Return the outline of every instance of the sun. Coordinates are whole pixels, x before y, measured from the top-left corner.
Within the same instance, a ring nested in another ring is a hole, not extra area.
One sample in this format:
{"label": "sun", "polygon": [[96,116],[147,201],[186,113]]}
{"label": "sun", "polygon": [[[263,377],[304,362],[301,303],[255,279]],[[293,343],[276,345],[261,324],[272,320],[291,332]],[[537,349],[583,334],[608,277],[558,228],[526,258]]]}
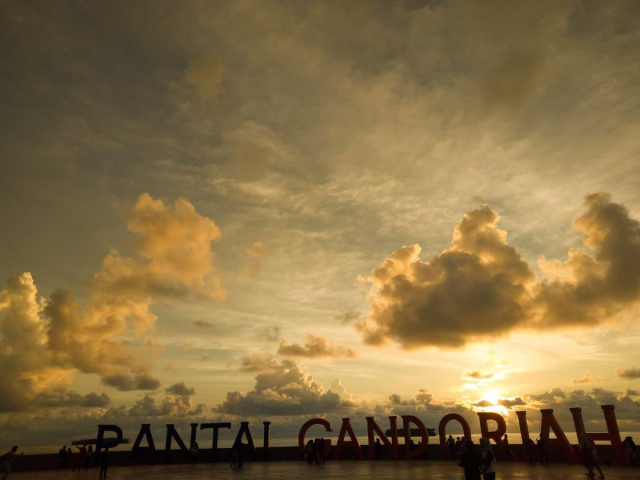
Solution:
{"label": "sun", "polygon": [[499,402],[502,398],[500,390],[495,389],[491,389],[484,392],[475,409],[476,411],[480,411],[497,413],[503,416],[508,416],[508,409],[504,406],[499,404]]}

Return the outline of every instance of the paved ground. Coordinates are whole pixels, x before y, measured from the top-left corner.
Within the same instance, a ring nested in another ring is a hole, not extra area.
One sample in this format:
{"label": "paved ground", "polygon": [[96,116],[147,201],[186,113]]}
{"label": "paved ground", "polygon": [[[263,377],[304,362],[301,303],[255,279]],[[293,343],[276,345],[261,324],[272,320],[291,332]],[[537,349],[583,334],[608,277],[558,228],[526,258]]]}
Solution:
{"label": "paved ground", "polygon": [[[341,461],[319,466],[310,466],[303,462],[246,463],[242,470],[231,470],[227,464],[171,465],[124,467],[110,467],[108,478],[112,480],[152,480],[185,479],[193,480],[216,479],[271,479],[275,480],[345,478],[349,480],[380,479],[446,479],[463,480],[461,469],[453,463],[445,462],[397,462]],[[558,480],[587,480],[584,467],[575,465],[554,465],[547,467],[530,467],[525,464],[499,464],[497,479]],[[11,480],[86,480],[98,478],[98,470],[94,468],[86,472],[55,471],[39,472],[15,473],[10,476]],[[640,476],[640,468],[603,467],[606,478],[610,480],[638,480]]]}

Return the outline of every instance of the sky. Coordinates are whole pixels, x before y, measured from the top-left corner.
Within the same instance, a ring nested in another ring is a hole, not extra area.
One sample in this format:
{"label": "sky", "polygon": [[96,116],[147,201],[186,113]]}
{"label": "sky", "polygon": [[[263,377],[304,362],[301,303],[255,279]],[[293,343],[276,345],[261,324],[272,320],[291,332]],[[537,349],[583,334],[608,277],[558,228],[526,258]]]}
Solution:
{"label": "sky", "polygon": [[461,413],[478,433],[478,410],[502,413],[510,432],[517,432],[516,410],[527,410],[531,431],[539,430],[541,408],[553,408],[564,430],[573,430],[569,407],[581,406],[589,429],[604,430],[601,404],[614,404],[621,431],[640,431],[640,86],[640,4],[632,1],[308,1],[0,1],[0,367],[4,386],[0,402],[0,444],[35,448],[95,436],[98,424],[114,423],[133,437],[140,423],[151,423],[160,436],[165,423],[174,423],[186,437],[189,422],[272,422],[272,438],[293,438],[307,418],[352,419],[359,435],[369,414],[385,425],[388,415],[414,414],[433,428],[446,413]]}

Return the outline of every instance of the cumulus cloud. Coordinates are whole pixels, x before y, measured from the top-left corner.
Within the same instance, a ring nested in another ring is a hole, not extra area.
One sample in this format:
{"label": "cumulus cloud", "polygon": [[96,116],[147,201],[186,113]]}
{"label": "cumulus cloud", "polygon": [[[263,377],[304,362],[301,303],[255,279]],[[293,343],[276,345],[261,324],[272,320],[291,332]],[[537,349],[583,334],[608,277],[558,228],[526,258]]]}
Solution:
{"label": "cumulus cloud", "polygon": [[136,401],[134,405],[129,409],[128,414],[135,417],[181,417],[204,414],[206,408],[204,404],[199,404],[194,406],[193,400],[191,396],[177,395],[166,395],[160,404],[156,404],[155,399],[149,395],[145,395],[142,399]]}
{"label": "cumulus cloud", "polygon": [[357,357],[357,353],[350,348],[330,343],[326,338],[312,335],[308,335],[306,343],[302,345],[296,342],[289,343],[284,339],[280,344],[277,353],[284,356],[293,356],[313,358],[322,357],[343,358],[353,358]]}
{"label": "cumulus cloud", "polygon": [[278,365],[273,363],[269,365],[270,370],[257,374],[254,389],[244,394],[238,391],[227,392],[225,401],[214,409],[215,412],[234,415],[249,416],[271,415],[276,416],[301,415],[330,413],[343,409],[348,406],[348,402],[341,398],[339,394],[330,390],[326,391],[320,383],[314,380],[312,376],[303,372],[301,368],[291,361]]}
{"label": "cumulus cloud", "polygon": [[191,387],[191,388],[187,387],[184,382],[180,382],[170,386],[166,389],[166,393],[171,395],[190,396],[195,395],[195,388]]}
{"label": "cumulus cloud", "polygon": [[[161,383],[150,374],[151,366],[159,348],[151,339],[134,348],[126,337],[141,335],[154,327],[156,317],[149,309],[155,297],[185,295],[211,299],[223,297],[226,293],[215,273],[210,243],[220,237],[220,231],[212,220],[198,214],[188,201],[179,198],[171,208],[143,193],[138,199],[129,217],[128,227],[136,236],[134,246],[137,257],[125,258],[113,250],[104,260],[91,285],[91,293],[83,310],[71,291],[56,290],[48,300],[37,298],[37,289],[31,274],[25,273],[12,276],[0,294],[0,368],[7,383],[0,401],[0,411],[26,410],[37,405],[37,399],[51,399],[52,392],[59,396],[61,391],[69,386],[75,371],[99,375],[103,384],[123,391],[157,389]],[[78,400],[72,392],[67,392],[70,401]]]}
{"label": "cumulus cloud", "polygon": [[627,379],[636,379],[640,378],[640,368],[636,368],[635,366],[627,369],[618,369],[616,373],[618,377],[619,377]]}
{"label": "cumulus cloud", "polygon": [[371,303],[369,317],[353,322],[368,344],[379,345],[390,341],[397,342],[406,349],[424,346],[459,347],[468,342],[502,335],[519,328],[551,328],[575,325],[591,325],[615,318],[620,313],[635,307],[640,297],[640,227],[638,221],[632,219],[624,206],[612,202],[607,194],[601,192],[585,196],[584,212],[574,223],[574,227],[585,235],[584,243],[593,253],[572,249],[566,262],[550,262],[543,258],[538,262],[544,275],[538,279],[522,256],[506,242],[506,232],[497,228],[498,214],[486,205],[465,214],[454,232],[451,247],[436,255],[429,261],[420,260],[421,247],[417,244],[400,248],[371,273],[369,298]]}

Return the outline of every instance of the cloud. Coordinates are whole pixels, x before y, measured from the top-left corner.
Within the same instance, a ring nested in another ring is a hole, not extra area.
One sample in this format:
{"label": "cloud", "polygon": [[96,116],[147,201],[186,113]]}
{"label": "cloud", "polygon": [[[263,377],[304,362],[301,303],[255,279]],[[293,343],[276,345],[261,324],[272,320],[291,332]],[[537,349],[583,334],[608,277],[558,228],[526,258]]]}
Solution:
{"label": "cloud", "polygon": [[325,338],[312,335],[308,335],[306,343],[303,346],[296,342],[290,344],[284,339],[280,344],[277,354],[285,356],[293,356],[313,358],[321,357],[344,358],[357,358],[357,353],[350,348],[338,345],[332,344]]}
{"label": "cloud", "polygon": [[7,382],[0,403],[0,411],[18,411],[37,407],[37,400],[67,394],[70,401],[78,400],[73,392],[62,393],[71,383],[74,371],[99,375],[103,384],[124,391],[157,389],[161,383],[150,374],[151,365],[159,351],[157,344],[150,338],[133,348],[131,340],[124,338],[132,335],[140,337],[155,326],[156,317],[149,309],[156,297],[194,296],[207,299],[222,298],[226,293],[215,273],[210,243],[220,237],[220,231],[212,220],[199,215],[188,201],[179,198],[171,208],[143,193],[138,199],[129,217],[128,227],[136,236],[134,243],[136,257],[126,258],[113,251],[104,259],[91,284],[91,292],[84,309],[80,308],[72,292],[57,289],[48,300],[38,299],[35,282],[29,272],[12,276],[0,294],[0,368]]}
{"label": "cloud", "polygon": [[58,389],[44,392],[35,397],[34,402],[40,407],[47,407],[51,408],[60,407],[87,407],[91,408],[102,407],[100,408],[108,407],[111,403],[110,397],[105,393],[99,394],[92,392],[84,395],[74,392],[68,391],[64,389]]}
{"label": "cloud", "polygon": [[260,329],[259,329],[257,334],[257,338],[267,341],[279,341],[281,334],[281,328],[278,326],[266,326]]}
{"label": "cloud", "polygon": [[480,88],[481,96],[485,109],[493,111],[515,111],[525,106],[541,92],[545,70],[544,56],[541,51],[524,51],[512,50],[505,53],[491,70],[480,82]]}
{"label": "cloud", "polygon": [[141,400],[136,401],[134,405],[129,409],[128,414],[135,417],[182,417],[196,415],[204,415],[206,406],[202,403],[194,406],[192,397],[188,395],[166,395],[162,400],[160,404],[156,404],[155,399],[149,395],[145,395]]}
{"label": "cloud", "polygon": [[213,411],[226,414],[245,416],[282,416],[320,414],[329,413],[344,409],[349,404],[332,390],[325,391],[324,387],[310,375],[304,373],[299,366],[292,362],[280,365],[270,365],[270,371],[257,374],[254,389],[244,394],[237,391],[228,392],[223,403],[217,406]]}
{"label": "cloud", "polygon": [[256,242],[249,247],[246,252],[248,260],[248,263],[242,268],[241,273],[250,277],[255,276],[258,272],[265,252],[265,248],[263,242]]}
{"label": "cloud", "polygon": [[126,374],[117,374],[103,377],[101,381],[105,385],[113,387],[120,391],[147,390],[155,390],[160,387],[160,383],[157,379],[146,374],[136,375],[135,376]]}
{"label": "cloud", "polygon": [[195,320],[191,322],[192,325],[196,327],[205,329],[209,329],[214,327],[213,323],[203,320]]}
{"label": "cloud", "polygon": [[417,244],[400,248],[371,273],[369,298],[371,303],[369,317],[354,322],[367,344],[378,345],[393,341],[408,349],[426,346],[459,347],[472,341],[494,338],[517,329],[545,329],[599,324],[636,307],[640,294],[640,224],[630,217],[625,207],[612,202],[606,193],[586,195],[583,214],[574,222],[574,227],[585,235],[584,243],[593,253],[571,248],[567,262],[549,262],[542,258],[539,263],[544,276],[537,280],[532,269],[518,252],[506,243],[506,232],[497,228],[498,214],[486,205],[465,214],[454,232],[451,247],[436,255],[429,262],[420,260],[421,247]]}
{"label": "cloud", "polygon": [[258,354],[254,354],[242,358],[242,364],[239,370],[246,373],[254,373],[267,372],[280,371],[284,368],[290,369],[295,367],[295,362],[286,359],[284,360],[280,360],[270,356],[263,356]]}
{"label": "cloud", "polygon": [[370,274],[369,280],[372,286],[369,296],[372,302],[369,318],[355,324],[362,332],[366,343],[377,345],[393,340],[406,348],[425,346],[458,347],[473,339],[490,338],[507,332],[520,325],[527,315],[526,300],[529,286],[534,279],[531,269],[516,250],[506,244],[506,232],[495,227],[500,217],[496,212],[485,206],[464,215],[459,225],[455,228],[451,247],[426,262],[420,260],[421,247],[417,245],[403,247],[395,252]]}
{"label": "cloud", "polygon": [[534,302],[539,311],[538,324],[551,326],[597,324],[613,318],[619,313],[634,307],[640,295],[640,223],[630,217],[628,210],[623,205],[611,202],[609,194],[601,192],[585,196],[585,211],[572,225],[585,236],[584,245],[595,253],[591,254],[572,248],[565,262],[549,262],[543,258],[539,263],[544,273],[552,276],[552,280],[544,279],[536,285]]}
{"label": "cloud", "polygon": [[335,318],[344,324],[347,325],[353,324],[358,321],[362,319],[362,314],[356,310],[350,309],[336,316]]}
{"label": "cloud", "polygon": [[576,379],[574,379],[570,382],[575,385],[578,384],[583,384],[601,382],[605,381],[606,380],[600,377],[594,378],[593,378],[590,371],[587,371],[584,376]]}
{"label": "cloud", "polygon": [[640,368],[632,367],[631,368],[625,369],[618,369],[616,373],[618,377],[624,378],[627,379],[636,379],[640,378]]}
{"label": "cloud", "polygon": [[215,99],[218,94],[223,77],[224,69],[224,64],[218,56],[212,55],[197,58],[192,61],[189,68],[184,74],[183,81],[189,85],[194,87],[201,100],[208,101]]}
{"label": "cloud", "polygon": [[188,388],[183,382],[179,382],[170,386],[166,389],[166,393],[171,395],[190,396],[195,395],[195,388]]}
{"label": "cloud", "polygon": [[475,380],[489,380],[494,378],[495,374],[493,373],[484,373],[480,371],[476,370],[464,374],[463,377],[464,378]]}

